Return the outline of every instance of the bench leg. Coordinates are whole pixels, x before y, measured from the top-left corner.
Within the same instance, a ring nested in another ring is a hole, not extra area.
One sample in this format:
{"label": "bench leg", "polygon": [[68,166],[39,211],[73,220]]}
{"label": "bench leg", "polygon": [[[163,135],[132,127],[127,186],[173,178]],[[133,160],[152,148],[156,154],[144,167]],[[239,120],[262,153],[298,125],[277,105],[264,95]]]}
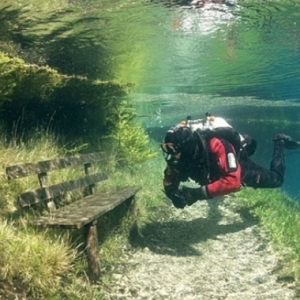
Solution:
{"label": "bench leg", "polygon": [[99,279],[100,275],[100,265],[98,241],[97,230],[97,226],[96,221],[93,222],[86,225],[85,226],[85,240],[86,244],[85,251],[87,256],[88,266],[88,275],[91,281],[95,282]]}
{"label": "bench leg", "polygon": [[129,197],[129,201],[131,201],[129,205],[130,205],[129,208],[130,217],[132,218],[133,222],[131,226],[130,233],[130,237],[128,238],[133,239],[131,238],[135,239],[136,237],[140,237],[142,236],[142,232],[141,234],[139,227],[137,223],[137,219],[136,202],[136,197],[134,196],[130,198]]}

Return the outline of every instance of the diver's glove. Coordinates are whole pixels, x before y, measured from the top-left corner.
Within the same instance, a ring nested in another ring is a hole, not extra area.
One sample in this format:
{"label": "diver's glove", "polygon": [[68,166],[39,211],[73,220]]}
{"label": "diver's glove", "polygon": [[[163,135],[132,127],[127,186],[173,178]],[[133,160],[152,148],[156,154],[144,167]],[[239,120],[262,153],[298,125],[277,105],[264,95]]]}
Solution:
{"label": "diver's glove", "polygon": [[182,196],[183,196],[185,200],[187,205],[190,206],[199,200],[204,200],[209,198],[208,194],[207,193],[205,185],[198,188],[191,188],[183,186],[182,189]]}
{"label": "diver's glove", "polygon": [[165,192],[168,198],[172,201],[173,205],[177,208],[179,208],[183,209],[186,205],[187,204],[182,192],[180,189],[177,189],[170,185],[165,187],[164,186]]}

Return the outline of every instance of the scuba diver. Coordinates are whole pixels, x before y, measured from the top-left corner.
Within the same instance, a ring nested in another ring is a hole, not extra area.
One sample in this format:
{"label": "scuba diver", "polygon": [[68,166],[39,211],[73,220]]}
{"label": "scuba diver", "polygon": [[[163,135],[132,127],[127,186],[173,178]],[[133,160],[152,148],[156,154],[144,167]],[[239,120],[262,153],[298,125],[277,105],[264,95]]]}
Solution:
{"label": "scuba diver", "polygon": [[[293,139],[289,136],[282,133],[276,134],[273,136],[274,146],[273,153],[269,169],[263,167],[254,162],[250,158],[255,152],[257,145],[256,141],[248,135],[239,133],[232,128],[223,118],[217,117],[207,113],[206,118],[197,120],[191,120],[191,117],[177,125],[171,127],[167,132],[165,136],[164,141],[161,145],[167,166],[164,172],[163,186],[165,194],[172,202],[175,207],[180,208],[194,204],[197,200],[204,200],[226,195],[240,190],[241,186],[257,188],[276,188],[281,186],[284,181],[285,168],[284,149],[295,149],[300,148],[300,142]],[[191,179],[200,186],[195,188],[184,186],[180,189],[180,183]]]}

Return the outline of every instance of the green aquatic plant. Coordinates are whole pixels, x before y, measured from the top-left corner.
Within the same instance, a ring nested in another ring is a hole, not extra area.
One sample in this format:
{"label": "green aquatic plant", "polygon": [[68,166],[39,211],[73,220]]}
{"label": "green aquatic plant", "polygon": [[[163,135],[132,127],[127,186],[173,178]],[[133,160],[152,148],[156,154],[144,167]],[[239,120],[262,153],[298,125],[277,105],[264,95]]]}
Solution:
{"label": "green aquatic plant", "polygon": [[149,159],[155,156],[156,152],[150,142],[150,138],[149,137],[140,123],[133,121],[136,116],[136,112],[134,108],[127,101],[123,101],[116,109],[113,115],[118,117],[115,118],[116,125],[109,137],[112,138],[115,151],[116,151],[118,159],[122,164],[128,164],[140,163]]}
{"label": "green aquatic plant", "polygon": [[10,102],[17,98],[19,106],[30,99],[39,99],[40,102],[49,100],[50,96],[55,89],[64,85],[66,81],[67,77],[59,73],[55,70],[47,66],[41,67],[36,65],[28,64],[22,59],[15,57],[11,57],[5,53],[0,52],[0,107],[3,106],[4,102]]}
{"label": "green aquatic plant", "polygon": [[[115,81],[108,81],[92,80],[82,76],[67,76],[48,66],[40,66],[26,63],[23,59],[10,56],[0,51],[0,110],[8,132],[13,132],[18,135],[32,131],[39,127],[49,130],[51,128],[71,138],[82,136],[86,137],[84,143],[93,136],[106,134],[115,128],[116,122],[110,122],[116,119],[113,115],[118,109],[122,97],[129,93],[136,85],[128,83],[123,84]],[[16,123],[19,127],[16,131]]]}

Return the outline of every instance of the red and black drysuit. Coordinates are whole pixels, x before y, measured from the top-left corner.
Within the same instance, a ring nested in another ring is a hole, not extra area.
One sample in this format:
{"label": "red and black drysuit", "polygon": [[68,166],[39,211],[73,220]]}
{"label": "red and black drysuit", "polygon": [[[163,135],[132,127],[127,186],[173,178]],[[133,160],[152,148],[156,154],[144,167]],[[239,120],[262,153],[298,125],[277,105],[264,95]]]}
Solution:
{"label": "red and black drysuit", "polygon": [[234,147],[227,141],[219,138],[213,137],[207,142],[207,156],[209,168],[209,172],[203,176],[203,163],[201,157],[197,154],[184,158],[184,153],[180,153],[183,157],[179,157],[181,161],[178,166],[168,165],[164,172],[163,186],[167,195],[176,207],[181,208],[187,204],[191,206],[195,201],[184,203],[185,199],[178,194],[178,190],[180,182],[185,181],[189,178],[197,182],[201,186],[198,190],[198,200],[222,196],[239,190],[241,185],[241,168],[236,155]]}

